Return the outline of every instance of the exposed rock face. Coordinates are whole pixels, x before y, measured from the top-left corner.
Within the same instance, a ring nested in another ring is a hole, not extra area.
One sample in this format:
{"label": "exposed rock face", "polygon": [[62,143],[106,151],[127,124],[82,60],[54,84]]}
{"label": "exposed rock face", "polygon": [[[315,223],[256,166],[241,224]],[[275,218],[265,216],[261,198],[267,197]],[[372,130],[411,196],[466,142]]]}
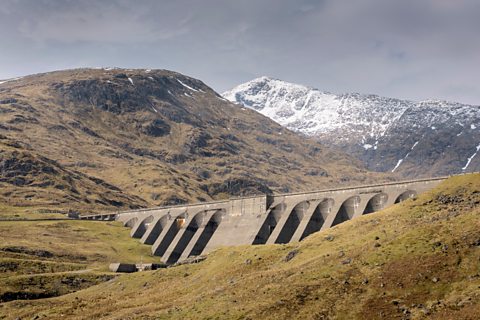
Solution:
{"label": "exposed rock face", "polygon": [[54,169],[59,170],[56,165],[66,170],[83,174],[82,179],[97,178],[109,185],[104,188],[113,188],[142,201],[112,200],[112,209],[140,204],[155,206],[269,192],[317,189],[340,184],[358,184],[385,179],[384,175],[373,174],[366,171],[360,161],[293,132],[252,110],[239,108],[227,101],[201,81],[171,71],[161,70],[77,69],[34,75],[0,84],[0,133],[23,149],[55,162]]}
{"label": "exposed rock face", "polygon": [[407,177],[445,175],[466,172],[480,171],[480,106],[475,106],[443,101],[431,101],[415,102],[381,97],[375,95],[347,94],[332,94],[303,86],[269,78],[262,77],[243,84],[223,94],[228,99],[260,112],[288,128],[315,138],[325,144],[339,148],[362,160],[369,169],[377,171],[398,173]]}
{"label": "exposed rock face", "polygon": [[154,119],[154,120],[150,122],[145,124],[142,128],[142,133],[154,137],[161,137],[169,134],[171,130],[171,126],[167,123],[164,121],[160,119]]}

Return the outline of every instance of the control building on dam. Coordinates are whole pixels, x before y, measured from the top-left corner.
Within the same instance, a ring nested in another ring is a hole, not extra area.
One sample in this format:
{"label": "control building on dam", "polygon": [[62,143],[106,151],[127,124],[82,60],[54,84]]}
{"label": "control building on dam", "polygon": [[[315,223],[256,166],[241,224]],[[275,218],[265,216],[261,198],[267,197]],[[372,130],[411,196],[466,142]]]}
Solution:
{"label": "control building on dam", "polygon": [[131,236],[152,247],[152,254],[159,256],[164,263],[172,264],[190,257],[207,253],[221,246],[248,244],[262,244],[285,243],[301,240],[312,233],[332,227],[338,224],[365,214],[371,213],[413,197],[434,187],[446,178],[429,179],[316,191],[299,193],[256,196],[209,202],[138,210],[85,216],[81,219],[108,220],[118,220],[131,229]]}

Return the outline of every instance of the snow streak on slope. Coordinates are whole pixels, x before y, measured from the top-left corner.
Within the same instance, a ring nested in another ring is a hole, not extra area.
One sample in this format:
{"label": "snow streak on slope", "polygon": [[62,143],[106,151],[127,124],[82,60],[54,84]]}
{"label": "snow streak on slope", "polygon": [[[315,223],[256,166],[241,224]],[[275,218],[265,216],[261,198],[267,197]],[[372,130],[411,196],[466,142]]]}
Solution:
{"label": "snow streak on slope", "polygon": [[473,158],[477,155],[478,151],[480,151],[480,144],[478,145],[477,145],[475,153],[470,157],[468,159],[466,164],[462,169],[462,171],[465,171],[467,169],[471,162]]}

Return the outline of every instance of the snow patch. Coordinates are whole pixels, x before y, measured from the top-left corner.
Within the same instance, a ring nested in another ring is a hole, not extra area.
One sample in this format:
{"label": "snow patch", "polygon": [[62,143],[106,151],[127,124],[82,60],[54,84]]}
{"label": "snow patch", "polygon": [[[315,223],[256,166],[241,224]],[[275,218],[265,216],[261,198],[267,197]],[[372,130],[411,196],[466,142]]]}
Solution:
{"label": "snow patch", "polygon": [[412,150],[416,147],[419,142],[420,141],[416,141],[410,150]]}
{"label": "snow patch", "polygon": [[475,124],[471,124],[470,128],[473,130],[477,128],[476,127]]}
{"label": "snow patch", "polygon": [[364,144],[363,147],[365,150],[368,150],[374,147],[373,145],[369,144]]}
{"label": "snow patch", "polygon": [[184,95],[188,97],[192,98],[194,97],[188,94],[189,93],[184,93]]}
{"label": "snow patch", "polygon": [[24,77],[18,77],[9,79],[1,80],[0,83],[1,84],[13,81],[19,80],[23,78]]}
{"label": "snow patch", "polygon": [[147,78],[151,80],[154,81],[154,78],[150,76]]}
{"label": "snow patch", "polygon": [[178,79],[177,80],[180,84],[188,89],[193,91],[197,92],[200,91],[196,89],[189,86]]}
{"label": "snow patch", "polygon": [[151,106],[154,111],[154,112],[158,113],[158,111],[152,104]]}
{"label": "snow patch", "polygon": [[400,161],[399,159],[396,165],[391,171],[392,173],[395,172],[395,171],[400,165],[402,163],[404,159],[400,159]]}
{"label": "snow patch", "polygon": [[151,71],[151,69],[146,69],[145,71],[146,73],[150,73]]}
{"label": "snow patch", "polygon": [[480,144],[478,144],[476,148],[476,150],[474,154],[470,157],[468,159],[466,164],[462,169],[462,171],[465,171],[468,167],[470,164],[472,160],[477,154],[480,150]]}
{"label": "snow patch", "polygon": [[134,84],[133,80],[129,77],[128,79],[131,84],[134,85]]}

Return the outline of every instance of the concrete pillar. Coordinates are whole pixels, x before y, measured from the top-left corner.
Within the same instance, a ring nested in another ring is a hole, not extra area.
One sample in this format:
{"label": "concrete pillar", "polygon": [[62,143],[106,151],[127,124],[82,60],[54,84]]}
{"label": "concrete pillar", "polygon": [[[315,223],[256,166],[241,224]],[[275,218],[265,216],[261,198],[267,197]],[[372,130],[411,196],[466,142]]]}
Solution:
{"label": "concrete pillar", "polygon": [[165,214],[161,215],[160,215],[155,218],[150,224],[148,228],[140,240],[142,243],[152,245],[160,235],[163,230],[167,224],[168,222],[168,213]]}
{"label": "concrete pillar", "polygon": [[161,261],[167,264],[171,264],[177,262],[183,252],[201,225],[203,221],[204,216],[207,212],[199,212],[186,220],[184,225],[182,225],[176,234],[174,238],[170,243],[165,251],[162,255]]}
{"label": "concrete pillar", "polygon": [[144,234],[148,228],[150,224],[154,219],[154,215],[149,215],[149,216],[141,218],[139,218],[137,222],[133,227],[130,233],[131,237],[136,238],[141,238]]}
{"label": "concrete pillar", "polygon": [[175,238],[177,234],[180,229],[177,219],[185,217],[183,214],[178,216],[170,218],[167,223],[165,227],[155,241],[152,247],[152,254],[156,256],[162,256],[171,243]]}
{"label": "concrete pillar", "polygon": [[360,216],[364,213],[367,206],[369,202],[373,197],[375,195],[369,194],[359,194],[357,196],[359,200],[357,203],[357,207],[355,208],[353,213],[350,219],[352,219],[356,218]]}
{"label": "concrete pillar", "polygon": [[315,209],[312,214],[309,221],[299,239],[301,240],[305,237],[315,232],[320,231],[328,217],[332,212],[335,202],[336,201],[330,197],[321,201]]}
{"label": "concrete pillar", "polygon": [[329,227],[335,226],[335,225],[346,221],[352,219],[355,215],[359,214],[359,211],[361,200],[360,196],[356,195],[355,189],[354,191],[349,191],[349,197],[340,202],[339,205],[340,205]]}
{"label": "concrete pillar", "polygon": [[277,240],[289,217],[293,210],[296,204],[297,203],[289,203],[291,204],[286,204],[286,207],[275,227],[269,237],[266,243],[267,244],[272,244],[276,243]]}
{"label": "concrete pillar", "polygon": [[344,196],[343,197],[341,196],[337,197],[333,196],[334,202],[335,202],[331,209],[331,213],[328,216],[320,230],[321,231],[322,231],[331,227],[336,217],[339,212],[340,208],[345,200],[346,200]]}
{"label": "concrete pillar", "polygon": [[282,218],[285,214],[293,209],[293,203],[290,207],[283,201],[269,208],[266,213],[262,220],[263,220],[255,234],[252,244],[265,244],[271,236],[278,228],[277,228]]}
{"label": "concrete pillar", "polygon": [[320,199],[322,200],[314,200],[310,201],[310,206],[308,210],[297,228],[290,241],[290,242],[299,241],[304,237],[304,234],[308,224],[309,224],[312,218],[313,213],[316,211],[322,201],[326,200],[324,199]]}
{"label": "concrete pillar", "polygon": [[[200,245],[199,242],[203,240],[208,242],[213,235],[214,229],[210,236],[205,233],[213,230],[208,230],[211,226],[213,216],[219,211],[215,210],[216,211],[207,212],[200,226],[197,230],[181,254],[179,260],[177,261],[181,261],[189,257],[196,245]],[[206,242],[201,249],[200,252],[203,251],[203,248],[206,247]],[[205,238],[208,237],[208,239]]]}

